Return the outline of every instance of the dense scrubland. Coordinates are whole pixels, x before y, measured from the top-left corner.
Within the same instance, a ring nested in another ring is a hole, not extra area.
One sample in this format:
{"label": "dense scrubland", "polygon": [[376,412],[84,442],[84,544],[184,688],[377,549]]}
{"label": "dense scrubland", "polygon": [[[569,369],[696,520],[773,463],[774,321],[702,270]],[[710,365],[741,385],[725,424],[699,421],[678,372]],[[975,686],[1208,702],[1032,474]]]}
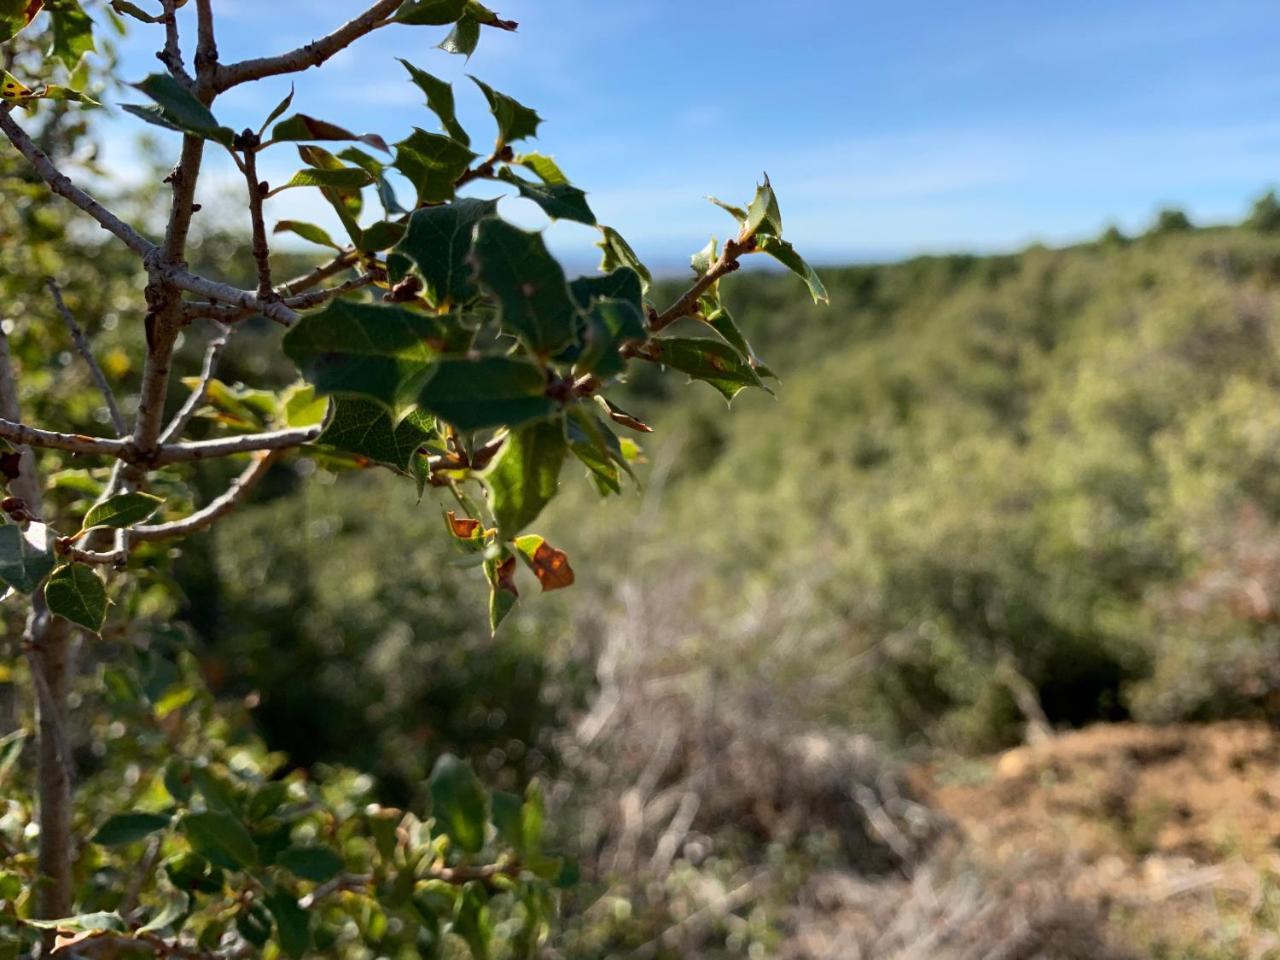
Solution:
{"label": "dense scrubland", "polygon": [[[335,759],[373,775],[372,797],[410,804],[439,750],[467,752],[493,782],[516,786],[534,775],[553,785],[563,843],[576,850],[587,882],[569,899],[562,956],[989,956],[1099,956],[1109,949],[1164,956],[1237,956],[1241,941],[1165,929],[1095,890],[1062,900],[1072,846],[1028,847],[1016,870],[967,839],[932,796],[934,776],[1000,777],[965,759],[1097,722],[1272,721],[1280,705],[1280,482],[1280,384],[1275,357],[1280,244],[1273,201],[1266,197],[1242,227],[1195,229],[1167,214],[1148,235],[993,257],[955,256],[825,270],[831,309],[798,306],[782,276],[751,274],[732,290],[734,313],[781,378],[775,397],[742,395],[727,418],[711,389],[693,412],[666,413],[659,379],[634,381],[629,407],[651,421],[640,491],[588,512],[591,485],[568,469],[548,533],[584,561],[576,595],[527,605],[492,639],[482,619],[483,596],[451,561],[439,508],[372,471],[334,476],[275,502],[268,493],[186,554],[177,571],[204,674],[221,699],[251,695],[253,728],[298,764]],[[246,380],[290,373],[252,369],[262,352],[246,337],[234,352]],[[421,547],[386,550],[408,528]],[[1267,865],[1253,876],[1270,911]],[[1214,864],[1228,855],[1213,847],[1192,862]],[[1246,909],[1242,929],[1266,922]],[[926,762],[930,777],[903,776]],[[1134,864],[1146,854],[1120,843]]]}

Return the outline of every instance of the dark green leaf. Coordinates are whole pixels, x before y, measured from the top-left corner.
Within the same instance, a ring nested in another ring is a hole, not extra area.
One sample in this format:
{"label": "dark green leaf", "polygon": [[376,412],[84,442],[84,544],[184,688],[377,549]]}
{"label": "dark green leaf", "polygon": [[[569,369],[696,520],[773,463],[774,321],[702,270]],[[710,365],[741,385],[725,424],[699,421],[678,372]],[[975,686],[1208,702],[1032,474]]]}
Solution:
{"label": "dark green leaf", "polygon": [[588,310],[594,301],[600,299],[613,299],[626,301],[643,313],[643,291],[640,276],[629,266],[619,266],[610,273],[604,275],[578,278],[570,283],[571,294],[580,309]]}
{"label": "dark green leaf", "polygon": [[548,216],[554,219],[563,219],[588,225],[596,225],[596,218],[589,206],[583,191],[567,183],[536,183],[517,176],[508,168],[504,167],[499,174],[499,179],[516,186],[521,196],[539,205]]}
{"label": "dark green leaf", "polygon": [[617,438],[607,426],[589,411],[580,406],[576,405],[569,409],[566,419],[566,439],[570,450],[588,469],[591,477],[602,496],[621,492],[621,475],[620,466],[624,463]]}
{"label": "dark green leaf", "polygon": [[[417,85],[426,96],[428,106],[439,118],[450,137],[464,145],[470,145],[469,135],[457,120],[454,94],[451,84],[423,71],[406,60],[399,59]],[[459,18],[453,17],[448,23]]]}
{"label": "dark green leaf", "polygon": [[542,121],[536,111],[521,104],[514,99],[495,90],[475,77],[470,77],[480,88],[488,101],[498,127],[498,142],[502,145],[507,145],[523,139],[536,137],[538,128]]}
{"label": "dark green leaf", "polygon": [[623,266],[631,268],[640,278],[643,288],[646,292],[653,281],[650,273],[624,238],[613,227],[599,226],[604,238],[596,245],[604,251],[600,268],[602,272],[609,273]]}
{"label": "dark green leaf", "polygon": [[169,858],[164,865],[164,869],[170,881],[177,889],[193,893],[218,893],[223,889],[225,878],[222,868],[215,866],[203,857],[188,851]]}
{"label": "dark green leaf", "polygon": [[263,130],[277,120],[289,107],[292,103],[295,93],[295,88],[291,85],[290,91],[286,97],[282,99],[272,111],[262,125]]}
{"label": "dark green leaf", "polygon": [[803,279],[815,303],[828,303],[829,298],[824,285],[814,269],[798,254],[790,243],[772,236],[761,235],[757,237],[757,248],[777,260]]}
{"label": "dark green leaf", "polygon": [[242,904],[236,916],[236,929],[246,941],[260,948],[264,946],[271,937],[273,925],[272,914],[262,903],[255,901],[246,904]]}
{"label": "dark green leaf", "polygon": [[85,516],[82,529],[87,530],[97,527],[124,528],[139,523],[153,515],[164,502],[162,498],[140,492],[133,492],[118,495],[92,507]]}
{"label": "dark green leaf", "polygon": [[434,430],[434,418],[420,411],[412,411],[397,423],[385,407],[378,403],[355,397],[340,397],[335,402],[333,415],[317,442],[405,471],[414,455]]}
{"label": "dark green leaf", "polygon": [[452,138],[416,129],[412,135],[396,144],[396,154],[393,166],[405,176],[417,191],[419,205],[450,201],[455,195],[457,182],[477,157],[467,146]]}
{"label": "dark green leaf", "polygon": [[500,219],[483,220],[477,228],[472,256],[480,285],[497,301],[503,327],[520,338],[535,355],[546,357],[557,352],[574,340],[577,315],[561,267],[548,251],[541,234],[524,232]]}
{"label": "dark green leaf", "polygon": [[510,540],[519,534],[536,519],[558,490],[558,480],[567,450],[564,428],[558,420],[545,420],[511,431],[494,463],[485,474],[485,482],[491,492],[491,506],[501,539]]}
{"label": "dark green leaf", "polygon": [[32,524],[26,532],[13,523],[0,526],[0,580],[20,593],[31,594],[52,570],[56,561],[47,544],[47,531],[43,524]]}
{"label": "dark green leaf", "polygon": [[390,248],[403,238],[406,228],[401,224],[385,221],[380,221],[363,230],[358,246],[362,251],[375,252]]}
{"label": "dark green leaf", "polygon": [[394,19],[399,22],[414,25],[444,25],[454,23],[461,18],[466,6],[466,0],[408,0],[397,13]]}
{"label": "dark green leaf", "polygon": [[103,823],[91,838],[91,842],[105,846],[118,846],[134,842],[169,826],[173,817],[167,815],[139,812],[132,812],[113,816]]}
{"label": "dark green leaf", "polygon": [[311,948],[312,940],[310,926],[310,915],[299,906],[296,898],[282,891],[277,891],[267,897],[266,906],[274,917],[279,946],[286,955],[297,960],[305,955]]}
{"label": "dark green leaf", "polygon": [[284,335],[283,350],[320,394],[336,394],[370,398],[392,409],[411,401],[423,373],[437,356],[443,333],[439,320],[398,307],[336,300],[322,311],[306,316]]}
{"label": "dark green leaf", "polygon": [[497,201],[465,198],[450,204],[419,209],[411,215],[405,236],[392,252],[388,264],[393,282],[400,280],[406,269],[391,261],[401,257],[415,265],[424,282],[424,294],[434,306],[465,305],[476,299],[480,292],[468,263],[476,225],[496,214]]}
{"label": "dark green leaf", "polygon": [[518,852],[523,849],[523,840],[522,799],[517,795],[495,790],[490,797],[492,821],[501,839],[514,850]]}
{"label": "dark green leaf", "polygon": [[297,142],[326,141],[359,141],[387,153],[390,152],[385,140],[376,134],[356,134],[337,125],[303,114],[296,114],[275,125],[270,138],[276,141]]}
{"label": "dark green leaf", "polygon": [[276,858],[276,864],[288,870],[300,878],[319,883],[327,882],[343,870],[343,860],[337,853],[327,846],[291,846]]}
{"label": "dark green leaf", "polygon": [[731,347],[717,340],[685,338],[671,338],[653,341],[650,345],[650,358],[661,364],[688,374],[693,379],[707,382],[730,400],[745,387],[754,386],[764,388],[764,384],[750,364]]}
{"label": "dark green leaf", "polygon": [[550,415],[557,409],[556,403],[545,396],[546,378],[542,370],[534,364],[513,357],[491,356],[473,360],[463,359],[443,360],[433,365],[432,372],[416,395],[418,405],[459,429],[465,431],[502,426],[515,426]]}
{"label": "dark green leaf", "polygon": [[488,820],[487,794],[469,764],[448,753],[440,757],[434,767],[428,783],[432,804],[432,814],[438,827],[462,850],[469,853],[478,853],[484,845],[486,824]]}
{"label": "dark green leaf", "polygon": [[596,301],[587,315],[582,350],[575,364],[575,370],[581,373],[592,373],[603,380],[620,374],[625,367],[625,361],[618,351],[626,344],[646,340],[648,333],[644,319],[634,304],[624,300],[605,299]]}
{"label": "dark green leaf", "polygon": [[50,611],[95,633],[99,631],[105,619],[108,604],[105,583],[91,568],[80,564],[64,564],[53,571],[45,582],[44,595]]}
{"label": "dark green leaf", "polygon": [[479,884],[469,884],[464,889],[455,909],[451,930],[466,942],[474,960],[490,960],[490,945],[493,935],[490,913],[485,888]]}
{"label": "dark green leaf", "polygon": [[[229,147],[234,139],[234,131],[219,124],[210,110],[187,89],[169,74],[153,74],[134,86],[153,100],[163,125],[205,139],[213,140]],[[155,118],[146,107],[130,111],[155,123]]]}
{"label": "dark green leaf", "polygon": [[233,869],[255,866],[258,861],[258,852],[251,835],[239,820],[230,813],[218,809],[204,812],[187,814],[181,821],[181,827],[195,851],[222,867]]}
{"label": "dark green leaf", "polygon": [[766,235],[780,238],[782,234],[782,221],[777,199],[766,173],[763,185],[758,185],[756,194],[747,212],[747,216],[742,228],[739,239],[743,241],[758,235]]}

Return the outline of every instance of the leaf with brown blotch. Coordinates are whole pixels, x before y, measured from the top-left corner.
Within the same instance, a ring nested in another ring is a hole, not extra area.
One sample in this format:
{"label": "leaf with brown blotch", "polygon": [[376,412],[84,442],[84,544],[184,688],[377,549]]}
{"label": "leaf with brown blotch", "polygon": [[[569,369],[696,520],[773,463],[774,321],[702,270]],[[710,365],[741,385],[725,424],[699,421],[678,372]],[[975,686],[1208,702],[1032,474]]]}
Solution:
{"label": "leaf with brown blotch", "polygon": [[550,545],[541,536],[529,535],[516,539],[515,545],[519,553],[540,582],[543,593],[572,586],[575,581],[575,576],[566,553]]}
{"label": "leaf with brown blotch", "polygon": [[495,567],[495,587],[518,598],[519,592],[514,578],[516,567],[516,560],[514,556],[509,556]]}
{"label": "leaf with brown blotch", "polygon": [[446,519],[450,531],[455,538],[466,541],[477,539],[482,535],[482,523],[478,520],[466,517],[459,518],[454,511],[448,511]]}

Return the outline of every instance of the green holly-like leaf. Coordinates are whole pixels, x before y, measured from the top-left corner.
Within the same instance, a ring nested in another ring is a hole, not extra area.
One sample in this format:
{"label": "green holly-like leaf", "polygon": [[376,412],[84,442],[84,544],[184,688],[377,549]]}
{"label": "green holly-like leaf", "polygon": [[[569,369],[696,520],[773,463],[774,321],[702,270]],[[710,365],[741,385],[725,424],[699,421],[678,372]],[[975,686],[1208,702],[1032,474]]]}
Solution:
{"label": "green holly-like leaf", "polygon": [[433,365],[428,378],[415,395],[418,406],[463,431],[505,426],[516,426],[548,416],[557,409],[557,404],[545,395],[546,379],[544,372],[534,364],[514,357],[490,356],[476,359],[446,359]]}
{"label": "green holly-like leaf", "polygon": [[276,223],[273,232],[277,234],[285,232],[291,232],[310,242],[340,251],[342,247],[336,243],[324,229],[316,225],[304,222],[291,220],[283,220]]}
{"label": "green holly-like leaf", "polygon": [[270,191],[269,196],[273,196],[285,190],[301,187],[318,187],[344,191],[358,190],[373,183],[374,179],[367,171],[354,167],[346,167],[341,169],[329,169],[305,168],[296,172],[288,182]]}
{"label": "green holly-like leaf", "polygon": [[102,824],[92,837],[91,842],[104,846],[119,846],[134,842],[168,827],[173,819],[168,815],[138,812],[114,815]]}
{"label": "green holly-like leaf", "polygon": [[817,273],[795,250],[790,243],[774,236],[760,235],[756,241],[758,250],[776,259],[804,281],[815,303],[829,303],[829,297],[824,285]]}
{"label": "green holly-like leaf", "polygon": [[396,154],[393,166],[405,176],[417,191],[419,205],[446,202],[454,198],[458,181],[478,156],[466,146],[449,137],[416,129],[412,135],[396,144]]}
{"label": "green holly-like leaf", "polygon": [[164,502],[162,498],[140,492],[133,492],[118,495],[92,507],[83,520],[82,531],[98,527],[125,528],[141,522],[154,514]]}
{"label": "green holly-like leaf", "polygon": [[602,299],[611,299],[627,301],[643,314],[643,292],[641,277],[630,266],[619,266],[610,273],[601,276],[581,277],[570,282],[570,290],[575,302],[581,310],[589,310],[594,301]]}
{"label": "green holly-like leaf", "polygon": [[735,349],[717,340],[688,338],[669,338],[651,342],[647,356],[659,363],[688,374],[691,379],[707,382],[731,401],[743,388],[752,386],[765,388],[759,375]]}
{"label": "green holly-like leaf", "polygon": [[28,25],[41,11],[43,7],[43,0],[0,0],[0,43],[6,42],[15,36]]}
{"label": "green holly-like leaf", "polygon": [[617,436],[601,420],[586,408],[576,405],[569,409],[565,424],[566,439],[570,452],[587,467],[590,476],[601,496],[621,493],[621,472],[626,466]]}
{"label": "green holly-like leaf", "polygon": [[152,74],[134,86],[154,101],[154,106],[123,105],[124,109],[152,123],[198,137],[214,141],[230,147],[236,135],[230,128],[220,125],[211,111],[190,91],[168,74]]}
{"label": "green holly-like leaf", "polygon": [[604,252],[600,268],[602,272],[609,273],[622,266],[629,267],[639,276],[644,291],[648,290],[652,282],[651,274],[624,238],[613,228],[601,225],[602,240],[596,244]]}
{"label": "green holly-like leaf", "polygon": [[465,146],[469,145],[470,140],[468,135],[457,119],[455,100],[451,84],[439,79],[401,58],[400,61],[410,75],[413,81],[425,94],[428,106],[439,118],[450,137]]}
{"label": "green holly-like leaf", "polygon": [[619,352],[625,344],[647,340],[648,333],[643,316],[633,304],[625,300],[604,299],[596,301],[586,316],[582,349],[575,363],[575,370],[581,373],[591,373],[603,380],[622,373],[626,362]]}
{"label": "green holly-like leaf", "polygon": [[465,198],[450,204],[419,209],[411,215],[405,235],[388,257],[388,268],[393,282],[403,278],[409,263],[413,263],[424,282],[424,294],[434,306],[467,305],[481,294],[468,261],[476,225],[496,215],[497,201]]}
{"label": "green holly-like leaf", "polygon": [[554,354],[574,340],[577,315],[561,266],[549,252],[541,235],[525,232],[499,219],[489,219],[480,223],[476,230],[472,258],[481,287],[497,301],[503,327],[520,338],[534,355],[545,357]]}
{"label": "green holly-like leaf", "polygon": [[52,23],[52,41],[49,54],[63,62],[68,69],[74,69],[84,55],[96,50],[93,35],[93,21],[82,8],[79,0],[46,0]]}
{"label": "green holly-like leaf", "polygon": [[0,580],[20,593],[31,594],[53,569],[56,561],[47,541],[47,528],[42,524],[31,524],[25,532],[15,524],[0,525]]}
{"label": "green holly-like leaf", "polygon": [[341,856],[328,847],[308,845],[296,845],[288,848],[276,857],[275,864],[288,870],[298,877],[318,883],[326,882],[341,872],[344,864]]}
{"label": "green holly-like leaf", "polygon": [[438,356],[446,333],[437,319],[396,307],[336,300],[321,311],[305,317],[284,335],[283,350],[320,394],[335,394],[369,398],[391,409],[410,404],[423,375]]}
{"label": "green holly-like leaf", "polygon": [[486,471],[484,479],[491,495],[491,506],[501,540],[513,539],[532,523],[557,493],[559,477],[567,450],[564,428],[559,420],[546,420],[527,425],[509,433],[493,465]]}
{"label": "green holly-like leaf", "polygon": [[526,138],[536,138],[541,119],[536,111],[521,104],[513,98],[498,92],[475,77],[470,77],[480,88],[488,101],[498,127],[498,144],[507,145]]}
{"label": "green holly-like leaf", "polygon": [[552,157],[536,153],[529,153],[518,157],[512,162],[532,170],[545,184],[568,184],[569,180]]}
{"label": "green holly-like leaf", "polygon": [[469,765],[451,754],[446,753],[436,762],[428,782],[433,816],[439,829],[444,833],[462,850],[468,853],[478,853],[484,845],[486,824],[489,818],[487,793]]}
{"label": "green holly-like leaf", "polygon": [[406,228],[401,224],[384,221],[380,221],[363,230],[358,245],[359,249],[366,252],[375,252],[387,249],[393,246],[403,238]]}
{"label": "green holly-like leaf", "polygon": [[748,219],[748,213],[744,208],[731,204],[725,202],[715,197],[706,198],[713,204],[728,212],[735,220],[740,225]]}
{"label": "green holly-like leaf", "polygon": [[79,564],[64,564],[53,571],[45,582],[44,597],[50,611],[95,633],[100,631],[106,615],[108,603],[106,588],[102,579],[89,567]]}
{"label": "green holly-like leaf", "polygon": [[274,918],[278,945],[286,955],[297,960],[302,957],[311,949],[312,941],[310,926],[310,915],[298,905],[297,898],[282,891],[276,891],[266,898],[266,906]]}
{"label": "green holly-like leaf", "polygon": [[439,49],[452,54],[462,55],[469,59],[478,45],[481,25],[477,19],[471,16],[464,15],[457,23],[452,31],[439,45]]}
{"label": "green holly-like leaf", "polygon": [[454,23],[462,17],[466,7],[466,0],[407,0],[394,17],[397,22],[413,25],[445,25]]}
{"label": "green holly-like leaf", "polygon": [[766,173],[763,184],[758,185],[756,194],[747,211],[747,215],[738,240],[745,242],[752,237],[765,235],[780,238],[782,234],[782,220],[777,199]]}
{"label": "green holly-like leaf", "polygon": [[398,422],[394,421],[391,414],[381,404],[355,397],[340,397],[335,402],[333,415],[317,442],[404,471],[408,469],[412,457],[432,434],[435,424],[431,416],[415,409]]}
{"label": "green holly-like leaf", "polygon": [[230,813],[218,809],[196,813],[190,813],[182,818],[180,826],[195,851],[214,863],[227,869],[238,869],[255,866],[258,862],[258,853],[252,837],[240,821]]}
{"label": "green holly-like leaf", "polygon": [[522,197],[538,204],[549,217],[581,223],[591,226],[596,225],[596,219],[586,199],[586,194],[578,188],[566,183],[536,183],[518,176],[505,166],[498,175],[500,179],[515,186]]}
{"label": "green holly-like leaf", "polygon": [[384,139],[376,134],[358,134],[336,125],[304,114],[296,114],[276,124],[271,133],[271,139],[277,141],[294,142],[341,141],[356,141],[364,143],[386,153],[390,151]]}

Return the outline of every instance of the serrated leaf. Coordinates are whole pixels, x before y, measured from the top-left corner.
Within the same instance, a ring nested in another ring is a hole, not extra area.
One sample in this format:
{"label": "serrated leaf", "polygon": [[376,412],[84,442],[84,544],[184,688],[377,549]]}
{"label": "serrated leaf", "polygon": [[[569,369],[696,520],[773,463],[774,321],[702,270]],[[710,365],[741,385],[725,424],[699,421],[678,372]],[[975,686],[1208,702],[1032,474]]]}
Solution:
{"label": "serrated leaf", "polygon": [[87,530],[97,527],[124,528],[139,523],[153,515],[164,502],[163,498],[140,492],[132,492],[118,495],[92,507],[84,518],[82,529]]}
{"label": "serrated leaf", "polygon": [[307,315],[284,335],[283,350],[320,394],[334,394],[369,398],[392,410],[413,401],[420,378],[438,356],[446,333],[437,319],[393,306],[336,300],[319,312]]}
{"label": "serrated leaf", "polygon": [[478,45],[480,34],[480,22],[472,16],[463,16],[457,23],[450,33],[439,45],[439,49],[451,54],[462,55],[469,59]]}
{"label": "serrated leaf", "polygon": [[536,153],[529,153],[518,157],[512,162],[532,170],[545,184],[568,184],[569,180],[552,157]]}
{"label": "serrated leaf", "polygon": [[465,198],[450,204],[419,209],[411,215],[405,236],[393,250],[388,265],[393,282],[402,278],[406,268],[397,268],[393,260],[398,257],[415,265],[424,282],[424,292],[429,302],[436,306],[467,305],[481,294],[468,261],[477,224],[496,215],[497,201]]}
{"label": "serrated leaf", "polygon": [[739,237],[740,242],[745,242],[753,237],[766,235],[780,238],[782,234],[782,220],[776,196],[766,173],[763,184],[757,186],[757,191],[749,207]]}
{"label": "serrated leaf", "polygon": [[518,176],[505,166],[498,175],[499,179],[515,186],[522,197],[536,203],[550,218],[567,220],[592,226],[596,225],[596,219],[582,190],[567,183],[535,183]]}
{"label": "serrated leaf", "polygon": [[297,142],[328,141],[356,141],[364,143],[386,153],[390,153],[387,143],[381,136],[374,134],[357,134],[337,125],[303,114],[296,114],[276,124],[271,133],[271,139],[276,141]]}
{"label": "serrated leaf", "polygon": [[647,292],[652,282],[651,274],[624,238],[613,228],[601,225],[599,226],[604,238],[596,245],[604,252],[600,268],[602,272],[609,273],[622,266],[631,268],[641,279],[643,290]]}
{"label": "serrated leaf", "polygon": [[524,231],[496,218],[482,221],[476,229],[472,258],[480,286],[496,300],[503,328],[519,337],[533,354],[543,357],[555,354],[575,339],[576,313],[561,266],[549,252],[541,235]]}
{"label": "serrated leaf", "polygon": [[804,281],[815,303],[829,303],[829,297],[824,285],[817,273],[796,251],[790,243],[773,236],[759,235],[757,239],[757,249],[780,262]]}
{"label": "serrated leaf", "polygon": [[[427,105],[439,118],[449,136],[466,147],[470,142],[469,136],[457,120],[454,94],[451,84],[432,75],[401,58],[400,61],[410,75],[413,81],[423,92],[427,99]],[[445,22],[454,22],[457,17]]]}
{"label": "serrated leaf", "polygon": [[462,850],[468,853],[478,853],[484,845],[485,827],[488,820],[488,796],[469,764],[446,752],[436,763],[428,781],[433,816],[438,827]]}
{"label": "serrated leaf", "polygon": [[373,183],[374,179],[368,172],[356,167],[348,167],[340,169],[305,168],[296,172],[288,182],[271,190],[268,196],[273,196],[285,190],[300,187],[318,187],[344,191],[358,190]]}
{"label": "serrated leaf", "polygon": [[311,426],[323,422],[331,401],[326,397],[318,396],[313,386],[306,384],[295,384],[282,397],[283,412],[285,423],[291,427]]}
{"label": "serrated leaf", "polygon": [[313,845],[295,845],[289,847],[276,857],[276,865],[288,870],[298,877],[317,883],[323,883],[338,875],[342,871],[344,864],[341,856],[329,847]]}
{"label": "serrated leaf", "polygon": [[602,421],[580,405],[571,407],[566,418],[566,440],[570,450],[578,460],[586,466],[593,481],[602,496],[621,493],[621,469],[627,469],[617,438]]}
{"label": "serrated leaf", "polygon": [[196,813],[190,813],[183,817],[180,825],[195,851],[214,863],[228,869],[237,869],[254,866],[258,863],[258,853],[252,837],[242,823],[230,813],[218,809]]}
{"label": "serrated leaf", "polygon": [[300,237],[313,243],[341,251],[342,247],[336,243],[324,229],[316,225],[300,221],[290,220],[283,220],[276,223],[273,233],[277,234],[286,232],[293,233]]}
{"label": "serrated leaf", "polygon": [[401,172],[416,190],[419,205],[445,202],[453,199],[456,192],[456,184],[477,157],[465,144],[446,136],[416,129],[414,133],[396,144],[394,167]]}
{"label": "serrated leaf", "polygon": [[634,304],[624,300],[603,299],[595,302],[587,314],[583,337],[582,349],[575,363],[575,372],[593,374],[602,380],[621,374],[626,363],[619,351],[625,344],[647,340],[648,333],[644,318]]}
{"label": "serrated leaf", "polygon": [[435,425],[433,417],[420,411],[412,411],[397,423],[387,409],[379,403],[354,397],[340,397],[335,400],[333,416],[316,442],[384,464],[405,472],[414,454],[432,434]]}
{"label": "serrated leaf", "polygon": [[385,250],[393,246],[402,239],[405,233],[405,227],[401,224],[385,221],[380,221],[363,230],[358,245],[360,250],[371,253]]}
{"label": "serrated leaf", "polygon": [[575,576],[566,553],[548,544],[543,537],[536,535],[517,537],[515,543],[516,550],[537,578],[544,593],[572,586],[575,581]]}
{"label": "serrated leaf", "polygon": [[487,100],[498,127],[498,145],[508,145],[525,138],[536,138],[541,119],[534,110],[525,106],[509,96],[499,92],[473,76],[471,78],[483,92]]}
{"label": "serrated leaf", "polygon": [[44,595],[50,611],[95,633],[100,631],[106,615],[108,602],[105,584],[95,571],[81,564],[66,564],[54,570],[45,582]]}
{"label": "serrated leaf", "polygon": [[312,939],[310,927],[310,916],[308,912],[300,908],[296,898],[280,890],[268,895],[265,902],[275,921],[276,937],[281,950],[288,956],[297,960],[302,957],[311,949]]}
{"label": "serrated leaf", "polygon": [[113,816],[106,820],[91,837],[91,842],[103,846],[119,846],[135,842],[169,826],[172,820],[172,816],[145,812],[131,812]]}
{"label": "serrated leaf", "polygon": [[514,357],[490,356],[474,359],[447,359],[434,364],[428,378],[415,395],[418,406],[463,431],[505,426],[515,426],[548,416],[557,409],[557,403],[545,396],[546,378],[542,370],[534,364]]}
{"label": "serrated leaf", "polygon": [[743,224],[748,218],[748,214],[747,210],[739,206],[727,203],[713,196],[707,198],[711,203],[719,207],[729,213],[739,225]]}
{"label": "serrated leaf", "polygon": [[462,17],[466,7],[466,0],[409,0],[400,9],[394,18],[397,22],[413,25],[445,25],[454,23]]}
{"label": "serrated leaf", "polygon": [[575,302],[581,310],[589,310],[594,301],[602,299],[613,299],[627,301],[643,314],[643,292],[641,278],[630,266],[619,266],[610,273],[603,275],[578,278],[570,282],[570,291]]}
{"label": "serrated leaf", "polygon": [[15,36],[28,25],[39,13],[43,7],[43,0],[0,0],[0,43],[6,42]]}
{"label": "serrated leaf", "polygon": [[707,382],[731,401],[745,387],[755,386],[764,389],[764,385],[758,374],[735,349],[717,340],[694,338],[668,338],[650,342],[646,356],[661,364],[688,374],[691,379]]}
{"label": "serrated leaf", "polygon": [[93,21],[76,0],[63,0],[48,5],[52,26],[52,39],[49,55],[58,59],[69,69],[73,69],[85,54],[96,50],[93,35]]}
{"label": "serrated leaf", "polygon": [[0,581],[21,593],[31,594],[53,569],[56,561],[48,545],[47,528],[42,524],[32,523],[25,532],[15,524],[0,525]]}
{"label": "serrated leaf", "polygon": [[145,120],[205,139],[212,140],[230,147],[234,139],[234,133],[230,128],[220,125],[211,111],[187,89],[169,74],[151,74],[141,82],[133,86],[153,100],[156,106],[152,109],[127,104],[124,108]]}
{"label": "serrated leaf", "polygon": [[490,503],[501,540],[510,540],[519,534],[536,519],[558,491],[559,476],[567,450],[564,428],[559,421],[550,420],[533,423],[510,432],[493,465],[485,472],[484,481],[490,492]]}

